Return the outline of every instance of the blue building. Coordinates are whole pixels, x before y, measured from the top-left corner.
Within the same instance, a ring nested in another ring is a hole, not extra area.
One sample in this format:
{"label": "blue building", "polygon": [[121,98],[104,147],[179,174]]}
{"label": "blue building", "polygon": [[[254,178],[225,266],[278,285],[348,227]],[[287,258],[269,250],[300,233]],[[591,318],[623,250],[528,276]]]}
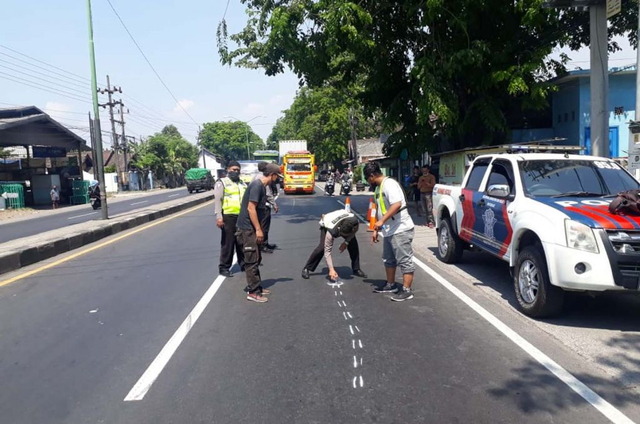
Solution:
{"label": "blue building", "polygon": [[[590,70],[577,70],[555,80],[559,90],[551,94],[551,116],[553,120],[552,128],[522,129],[513,129],[513,142],[538,140],[556,137],[568,139],[564,144],[585,146],[585,154],[591,154],[590,123]],[[610,157],[626,157],[629,137],[629,121],[635,120],[635,106],[636,70],[632,68],[621,70],[611,69],[609,76],[609,123]]]}

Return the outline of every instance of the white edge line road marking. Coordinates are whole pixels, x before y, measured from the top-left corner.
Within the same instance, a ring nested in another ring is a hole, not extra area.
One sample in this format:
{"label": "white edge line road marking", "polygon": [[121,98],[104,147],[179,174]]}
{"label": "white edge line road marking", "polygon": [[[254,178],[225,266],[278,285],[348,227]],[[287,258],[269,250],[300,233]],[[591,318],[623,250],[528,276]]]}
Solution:
{"label": "white edge line road marking", "polygon": [[[193,327],[224,281],[226,277],[218,275],[209,288],[195,306],[165,345],[124,399],[124,401],[137,401],[142,400],[171,358],[187,335]],[[237,262],[234,256],[233,266]]]}
{"label": "white edge line road marking", "polygon": [[[618,424],[634,424],[634,421],[629,418],[566,370],[537,348],[461,291],[439,274],[414,256],[413,260],[423,270],[461,300],[518,346],[531,356],[600,412],[612,422]],[[362,216],[356,215],[361,219],[366,223]],[[357,326],[355,326],[356,330],[360,332]],[[338,203],[344,204],[338,200]]]}
{"label": "white edge line road marking", "polygon": [[147,200],[138,202],[136,202],[129,205],[136,205],[146,203],[149,201]]}
{"label": "white edge line road marking", "polygon": [[594,407],[612,422],[618,424],[633,424],[633,421],[600,396],[553,360],[501,321],[431,268],[415,257],[413,259],[416,264],[428,274],[487,321],[514,343],[532,357]]}
{"label": "white edge line road marking", "polygon": [[68,219],[68,220],[82,217],[89,216],[95,214],[97,214],[97,212],[91,212],[89,213],[88,213],[76,216],[66,218]]}
{"label": "white edge line road marking", "polygon": [[173,194],[168,196],[168,198],[179,196],[183,194],[184,193],[176,193],[178,194]]}

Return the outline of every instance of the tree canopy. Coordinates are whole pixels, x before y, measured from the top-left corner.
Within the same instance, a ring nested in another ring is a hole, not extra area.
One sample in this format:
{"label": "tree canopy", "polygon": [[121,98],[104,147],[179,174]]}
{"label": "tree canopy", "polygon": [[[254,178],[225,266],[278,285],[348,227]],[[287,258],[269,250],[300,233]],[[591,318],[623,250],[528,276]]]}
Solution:
{"label": "tree canopy", "polygon": [[151,171],[159,178],[167,177],[173,184],[181,184],[186,170],[197,166],[199,152],[198,148],[183,138],[175,126],[169,125],[163,128],[161,132],[157,133],[145,140],[132,146],[134,152],[132,160],[132,166],[146,172]]}
{"label": "tree canopy", "polygon": [[249,150],[251,154],[256,150],[260,150],[265,148],[263,141],[257,134],[255,134],[249,125],[241,121],[229,122],[218,121],[204,124],[200,133],[200,142],[203,147],[222,156],[224,161],[248,159],[247,154],[247,139],[248,137]]}
{"label": "tree canopy", "polygon": [[[264,70],[267,75],[275,75],[289,68],[298,75],[302,84],[315,88],[328,84],[341,90],[360,83],[363,89],[356,94],[368,112],[379,111],[386,129],[394,134],[389,140],[388,150],[419,146],[425,142],[431,148],[437,141],[448,140],[451,148],[506,140],[508,135],[510,119],[520,119],[524,111],[539,110],[547,106],[547,94],[555,88],[548,80],[566,71],[567,56],[554,61],[548,57],[558,45],[577,49],[588,41],[589,13],[542,8],[543,0],[404,0],[328,0],[310,1],[288,0],[240,0],[246,5],[249,17],[245,29],[229,36],[224,20],[218,27],[218,45],[223,63]],[[623,0],[623,11],[611,21],[610,34],[628,33],[637,21],[637,0]],[[633,32],[630,37],[633,45],[637,42]],[[236,44],[230,49],[228,40]]]}
{"label": "tree canopy", "polygon": [[[351,138],[351,114],[361,110],[356,100],[342,91],[330,86],[313,89],[304,87],[298,92],[291,107],[284,112],[284,116],[278,120],[267,140],[267,144],[288,139],[302,139],[307,140],[309,149],[315,153],[317,162],[335,162],[348,158],[348,143]],[[359,138],[379,136],[379,132],[372,121],[359,115],[359,121],[356,133]]]}

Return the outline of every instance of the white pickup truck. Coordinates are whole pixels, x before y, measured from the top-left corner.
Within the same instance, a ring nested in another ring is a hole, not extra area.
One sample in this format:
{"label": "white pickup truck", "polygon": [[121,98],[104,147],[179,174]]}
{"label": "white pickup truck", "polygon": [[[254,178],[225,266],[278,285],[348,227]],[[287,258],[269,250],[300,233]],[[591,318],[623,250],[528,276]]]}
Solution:
{"label": "white pickup truck", "polygon": [[444,262],[453,263],[459,260],[464,249],[473,247],[486,251],[508,262],[512,272],[515,292],[520,308],[525,314],[535,317],[549,316],[561,312],[565,290],[597,292],[609,290],[638,290],[640,279],[640,216],[610,214],[608,205],[619,192],[640,188],[640,183],[611,159],[590,156],[544,153],[486,155],[477,157],[464,178],[462,186],[435,185],[433,205],[438,237],[438,256]]}

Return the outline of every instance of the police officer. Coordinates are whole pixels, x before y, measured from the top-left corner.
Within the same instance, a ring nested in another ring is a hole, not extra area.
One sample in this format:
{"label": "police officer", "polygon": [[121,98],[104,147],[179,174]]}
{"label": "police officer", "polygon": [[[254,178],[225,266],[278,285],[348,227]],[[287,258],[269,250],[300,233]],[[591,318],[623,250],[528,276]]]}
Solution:
{"label": "police officer", "polygon": [[217,225],[222,231],[221,238],[221,248],[219,266],[219,274],[228,277],[234,277],[230,270],[233,260],[233,254],[235,250],[241,270],[244,266],[244,257],[242,249],[235,236],[238,216],[240,212],[242,198],[247,187],[245,183],[240,179],[240,164],[236,161],[230,161],[227,165],[227,176],[218,180],[215,185],[214,190],[214,207],[216,215]]}
{"label": "police officer", "polygon": [[335,238],[341,237],[344,238],[344,242],[340,245],[339,249],[341,253],[348,249],[352,265],[353,274],[366,279],[367,275],[360,269],[359,256],[359,247],[355,236],[359,226],[359,222],[355,215],[343,209],[341,209],[322,216],[320,223],[320,243],[311,254],[302,272],[302,277],[309,280],[310,272],[314,272],[324,255],[329,269],[329,278],[334,281],[338,279],[338,275],[333,265],[333,261],[331,255]]}

